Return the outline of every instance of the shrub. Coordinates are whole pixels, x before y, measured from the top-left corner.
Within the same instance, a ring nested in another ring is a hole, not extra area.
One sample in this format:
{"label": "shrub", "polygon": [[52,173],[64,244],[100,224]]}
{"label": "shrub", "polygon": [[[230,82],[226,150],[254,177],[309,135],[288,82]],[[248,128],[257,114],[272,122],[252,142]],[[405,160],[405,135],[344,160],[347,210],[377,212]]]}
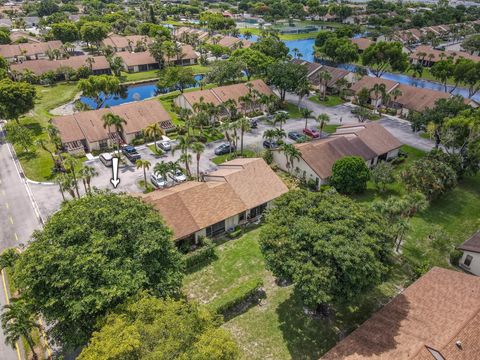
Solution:
{"label": "shrub", "polygon": [[264,151],[262,155],[263,160],[269,165],[271,165],[273,161],[273,152],[269,149],[268,149]]}
{"label": "shrub", "polygon": [[370,171],[362,158],[357,156],[348,156],[338,160],[334,163],[330,180],[330,184],[339,192],[344,194],[361,193],[366,189],[367,183],[370,177]]}
{"label": "shrub", "polygon": [[459,264],[459,262],[463,254],[460,250],[456,249],[454,249],[450,252],[449,256],[450,264],[454,266],[458,266]]}
{"label": "shrub", "polygon": [[263,286],[263,279],[251,279],[242,285],[238,287],[231,290],[217,302],[213,302],[212,306],[216,312],[225,316],[229,313],[235,310],[236,307],[256,299],[260,291]]}
{"label": "shrub", "polygon": [[215,247],[211,240],[204,238],[202,247],[189,254],[185,255],[185,264],[187,271],[193,268],[210,261],[216,258],[216,254]]}
{"label": "shrub", "polygon": [[228,233],[228,237],[233,239],[234,238],[235,238],[241,235],[242,233],[242,228],[238,227],[235,230]]}

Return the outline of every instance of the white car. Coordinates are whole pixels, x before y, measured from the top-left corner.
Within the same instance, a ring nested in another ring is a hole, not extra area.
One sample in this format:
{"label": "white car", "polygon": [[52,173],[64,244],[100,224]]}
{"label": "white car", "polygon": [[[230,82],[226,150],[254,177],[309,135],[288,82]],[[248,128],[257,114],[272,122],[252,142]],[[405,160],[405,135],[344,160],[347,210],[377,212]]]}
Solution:
{"label": "white car", "polygon": [[152,173],[150,177],[151,183],[157,188],[163,188],[167,186],[168,184],[167,180],[159,174],[157,173]]}
{"label": "white car", "polygon": [[170,177],[176,182],[183,182],[187,180],[186,176],[181,170],[177,170],[173,173],[169,173]]}
{"label": "white car", "polygon": [[159,142],[158,140],[156,144],[157,148],[158,148],[164,151],[168,151],[171,150],[171,142],[168,140],[160,140]]}

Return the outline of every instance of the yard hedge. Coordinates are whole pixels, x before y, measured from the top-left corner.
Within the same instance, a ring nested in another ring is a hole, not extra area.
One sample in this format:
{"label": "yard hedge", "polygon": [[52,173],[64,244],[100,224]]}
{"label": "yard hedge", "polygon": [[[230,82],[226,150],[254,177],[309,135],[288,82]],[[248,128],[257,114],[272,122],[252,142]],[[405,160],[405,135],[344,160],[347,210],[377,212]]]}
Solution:
{"label": "yard hedge", "polygon": [[210,304],[210,308],[215,311],[219,314],[225,316],[233,310],[238,306],[244,303],[251,301],[260,291],[263,286],[263,280],[258,278],[254,278],[245,282],[245,283],[240,286],[233,289],[228,292],[217,301],[215,301]]}
{"label": "yard hedge", "polygon": [[187,272],[198,266],[208,262],[216,258],[216,254],[215,247],[211,240],[205,239],[202,247],[189,254],[185,255],[185,265]]}

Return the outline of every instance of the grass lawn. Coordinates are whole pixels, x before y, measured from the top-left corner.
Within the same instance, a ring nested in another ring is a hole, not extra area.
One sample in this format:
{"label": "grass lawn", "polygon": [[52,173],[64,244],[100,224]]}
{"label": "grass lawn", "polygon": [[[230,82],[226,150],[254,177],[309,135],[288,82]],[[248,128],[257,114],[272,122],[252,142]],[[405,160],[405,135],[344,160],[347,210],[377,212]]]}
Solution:
{"label": "grass lawn", "polygon": [[299,107],[296,105],[289,102],[288,101],[286,107],[284,110],[288,111],[290,119],[291,118],[302,118]]}
{"label": "grass lawn", "polygon": [[323,320],[304,315],[302,303],[293,291],[293,286],[281,287],[277,286],[270,272],[265,269],[264,259],[259,248],[258,240],[260,229],[255,229],[248,232],[238,239],[229,241],[217,247],[218,259],[196,272],[186,276],[184,283],[184,291],[188,297],[210,307],[235,290],[259,278],[263,279],[266,298],[261,304],[226,322],[223,326],[232,333],[240,347],[242,359],[309,359],[318,358],[335,344],[338,338],[339,329],[349,331],[362,322],[374,311],[398,291],[395,284],[402,283],[404,279],[402,272],[393,272],[388,281],[380,285],[361,299],[352,307],[339,308],[334,324],[330,324]]}
{"label": "grass lawn", "polygon": [[[53,117],[49,112],[51,110],[72,100],[78,91],[75,83],[61,83],[51,86],[44,86],[36,85],[37,97],[34,109],[19,121],[24,125],[30,129],[34,134],[35,139],[46,139],[47,137],[45,130],[49,120]],[[52,179],[51,171],[53,166],[53,162],[49,154],[41,148],[32,148],[33,151],[26,153],[21,147],[15,146],[16,152],[24,170],[25,174],[29,179],[37,181],[48,181]]]}
{"label": "grass lawn", "polygon": [[329,107],[336,106],[345,103],[345,101],[338,96],[332,95],[328,95],[325,100],[322,100],[318,95],[314,95],[309,98],[309,100],[321,105]]}
{"label": "grass lawn", "polygon": [[[210,160],[217,165],[221,164],[232,159],[236,157],[234,154],[223,154],[225,155],[220,155],[215,157]],[[243,157],[245,158],[249,158],[257,156],[257,153],[251,150],[248,150],[244,149],[243,153]]]}
{"label": "grass lawn", "polygon": [[[122,72],[120,77],[122,82],[132,82],[152,80],[157,80],[159,77],[159,69],[154,69],[156,70],[152,70],[134,73]],[[204,74],[210,70],[210,66],[203,66],[198,64],[196,65],[192,65],[187,67],[191,68],[194,74]]]}
{"label": "grass lawn", "polygon": [[323,131],[330,134],[335,132],[336,130],[340,125],[336,124],[327,124],[323,126]]}

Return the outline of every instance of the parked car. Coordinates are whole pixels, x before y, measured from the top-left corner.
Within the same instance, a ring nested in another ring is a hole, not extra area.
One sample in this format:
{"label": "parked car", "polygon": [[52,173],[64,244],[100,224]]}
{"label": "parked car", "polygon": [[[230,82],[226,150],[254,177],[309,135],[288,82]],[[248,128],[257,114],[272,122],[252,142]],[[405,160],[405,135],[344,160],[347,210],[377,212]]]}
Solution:
{"label": "parked car", "polygon": [[275,116],[277,114],[287,114],[288,115],[289,114],[288,111],[283,110],[279,110],[275,112]]}
{"label": "parked car", "polygon": [[137,151],[135,147],[130,145],[126,145],[122,147],[122,152],[131,162],[135,162],[137,160],[141,158],[141,156]]}
{"label": "parked car", "polygon": [[168,183],[166,179],[164,177],[157,173],[152,173],[150,177],[151,183],[157,188],[162,188],[166,187]]}
{"label": "parked car", "polygon": [[303,136],[302,134],[296,131],[290,131],[292,132],[288,132],[288,138],[292,139],[292,140],[296,141],[302,138]]}
{"label": "parked car", "polygon": [[164,151],[170,151],[171,149],[171,142],[168,140],[160,140],[159,142],[158,140],[156,144],[157,148],[158,148]]}
{"label": "parked car", "polygon": [[99,160],[107,167],[111,167],[112,165],[112,155],[109,153],[103,153],[99,155]]}
{"label": "parked car", "polygon": [[176,182],[183,182],[187,180],[186,175],[180,170],[178,168],[175,172],[171,173],[169,173],[169,176]]}
{"label": "parked car", "polygon": [[279,147],[279,146],[275,141],[265,140],[263,142],[263,147],[269,149],[274,149]]}
{"label": "parked car", "polygon": [[315,138],[319,138],[321,133],[316,130],[311,128],[304,128],[303,131],[304,134],[310,137]]}
{"label": "parked car", "polygon": [[235,149],[235,148],[229,144],[228,143],[224,143],[217,147],[214,151],[215,155],[222,155],[230,153],[236,150]]}
{"label": "parked car", "polygon": [[258,127],[258,121],[256,120],[252,120],[251,119],[250,124],[251,129],[257,129]]}

